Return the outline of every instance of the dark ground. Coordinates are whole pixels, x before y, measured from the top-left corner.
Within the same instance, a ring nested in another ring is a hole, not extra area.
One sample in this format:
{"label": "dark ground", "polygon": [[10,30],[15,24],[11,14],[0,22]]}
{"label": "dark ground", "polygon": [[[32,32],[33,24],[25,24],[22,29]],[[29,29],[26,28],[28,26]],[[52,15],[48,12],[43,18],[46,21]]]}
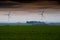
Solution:
{"label": "dark ground", "polygon": [[60,26],[49,26],[45,25],[47,26],[42,25],[38,25],[40,26],[36,25],[35,26],[33,25],[14,25],[16,26],[9,25],[11,26],[7,25],[5,26],[0,26],[0,40],[60,40]]}

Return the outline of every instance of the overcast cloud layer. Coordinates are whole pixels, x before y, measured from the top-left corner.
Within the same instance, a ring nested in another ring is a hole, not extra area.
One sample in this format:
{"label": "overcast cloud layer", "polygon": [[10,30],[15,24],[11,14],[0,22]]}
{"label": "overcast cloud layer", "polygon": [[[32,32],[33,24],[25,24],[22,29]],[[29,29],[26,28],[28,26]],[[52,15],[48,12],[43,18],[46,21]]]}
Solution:
{"label": "overcast cloud layer", "polygon": [[[28,11],[16,11],[18,10],[13,11],[15,10],[11,11],[6,10],[8,11],[0,11],[0,22],[21,22],[32,21],[38,21],[51,22],[60,22],[60,9],[44,9],[43,17],[41,14],[43,10],[41,9],[39,10],[32,11],[34,10]],[[8,20],[8,15],[10,11],[9,21]]]}

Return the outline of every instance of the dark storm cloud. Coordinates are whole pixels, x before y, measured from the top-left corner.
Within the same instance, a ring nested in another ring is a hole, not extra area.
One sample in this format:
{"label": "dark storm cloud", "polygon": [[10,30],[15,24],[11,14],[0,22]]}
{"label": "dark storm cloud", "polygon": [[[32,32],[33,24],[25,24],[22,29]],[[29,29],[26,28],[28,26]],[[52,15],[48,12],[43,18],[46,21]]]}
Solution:
{"label": "dark storm cloud", "polygon": [[55,1],[59,2],[59,0],[10,0],[13,1],[24,3],[29,3],[34,2],[38,2],[41,1],[39,2],[44,1]]}
{"label": "dark storm cloud", "polygon": [[1,1],[14,1],[24,3],[36,2],[39,1],[55,1],[59,2],[60,0],[0,0]]}
{"label": "dark storm cloud", "polygon": [[[41,8],[46,7],[45,5],[47,5],[47,8],[48,7],[52,7],[48,5],[54,5],[52,6],[60,4],[60,1],[58,0],[0,0],[0,7],[6,7],[4,8],[14,7],[12,8],[16,7],[20,7],[19,8],[23,7],[28,9],[29,8],[33,8],[31,9],[36,8],[40,8],[43,7]],[[1,3],[1,1],[2,1],[2,2]],[[9,1],[9,2],[8,3],[8,1]]]}
{"label": "dark storm cloud", "polygon": [[55,1],[59,3],[57,4],[60,4],[60,0],[9,0],[12,1],[23,3],[31,3],[36,2],[47,1]]}
{"label": "dark storm cloud", "polygon": [[0,0],[1,1],[12,1],[22,3],[31,3],[36,2],[47,1],[55,1],[59,3],[60,5],[60,0]]}

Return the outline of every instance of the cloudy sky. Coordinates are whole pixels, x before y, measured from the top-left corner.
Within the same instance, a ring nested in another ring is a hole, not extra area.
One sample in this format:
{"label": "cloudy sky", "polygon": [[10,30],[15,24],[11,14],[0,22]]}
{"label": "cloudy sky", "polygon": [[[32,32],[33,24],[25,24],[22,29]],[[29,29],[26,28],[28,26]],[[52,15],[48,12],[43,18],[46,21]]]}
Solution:
{"label": "cloudy sky", "polygon": [[[25,11],[21,10],[23,11],[19,10],[21,11],[15,10],[11,11],[10,9],[10,11],[8,10],[4,11],[6,10],[2,11],[4,10],[0,11],[0,22],[20,22],[33,21],[38,21],[51,22],[60,22],[60,9],[51,9],[47,8],[49,9],[44,9],[43,17],[41,14],[43,10],[42,9],[36,10],[27,10]],[[8,20],[8,15],[10,12],[9,21]]]}
{"label": "cloudy sky", "polygon": [[[1,22],[26,22],[26,21],[44,21],[44,22],[60,22],[60,5],[58,4],[58,2],[55,1],[42,1],[42,2],[38,2],[38,3],[36,2],[36,3],[23,3],[23,4],[20,3],[19,5],[14,5],[12,7],[16,7],[16,8],[0,8],[0,24]],[[41,15],[42,13],[43,12],[43,16]],[[8,18],[8,14],[10,14]],[[43,8],[45,8],[44,10]],[[10,3],[12,3],[10,2]],[[8,19],[10,19],[8,20]],[[9,3],[9,2],[8,2]],[[11,5],[10,5],[11,6]],[[43,11],[44,11],[44,12]]]}

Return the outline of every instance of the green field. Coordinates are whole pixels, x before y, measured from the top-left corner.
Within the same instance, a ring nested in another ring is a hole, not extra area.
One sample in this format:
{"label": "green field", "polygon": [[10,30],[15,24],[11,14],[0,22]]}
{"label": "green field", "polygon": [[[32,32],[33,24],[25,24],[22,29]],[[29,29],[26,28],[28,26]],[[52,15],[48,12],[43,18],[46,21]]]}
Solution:
{"label": "green field", "polygon": [[0,26],[0,40],[60,40],[60,26],[49,26],[43,25],[45,26],[40,25],[42,26],[34,25],[36,26],[32,25],[24,25],[26,26],[20,25],[21,26],[17,25],[19,26],[14,25],[16,26],[12,26],[6,25],[8,26]]}

